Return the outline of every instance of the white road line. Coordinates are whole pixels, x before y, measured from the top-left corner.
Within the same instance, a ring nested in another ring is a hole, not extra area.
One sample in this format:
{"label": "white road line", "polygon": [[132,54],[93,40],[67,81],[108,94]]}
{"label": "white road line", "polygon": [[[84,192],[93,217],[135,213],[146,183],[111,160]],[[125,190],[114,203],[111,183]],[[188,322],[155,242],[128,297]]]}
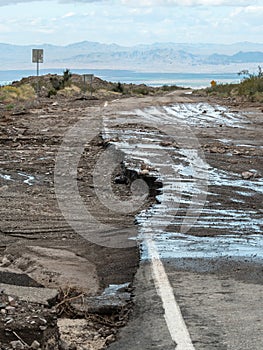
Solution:
{"label": "white road line", "polygon": [[193,350],[195,349],[192,343],[189,332],[184,321],[180,308],[175,299],[173,290],[166,273],[155,244],[151,237],[145,240],[147,245],[149,256],[151,260],[152,265],[153,277],[156,289],[158,293],[162,300],[163,306],[165,312],[164,316],[166,321],[167,326],[172,338],[176,345],[175,348],[177,350]]}

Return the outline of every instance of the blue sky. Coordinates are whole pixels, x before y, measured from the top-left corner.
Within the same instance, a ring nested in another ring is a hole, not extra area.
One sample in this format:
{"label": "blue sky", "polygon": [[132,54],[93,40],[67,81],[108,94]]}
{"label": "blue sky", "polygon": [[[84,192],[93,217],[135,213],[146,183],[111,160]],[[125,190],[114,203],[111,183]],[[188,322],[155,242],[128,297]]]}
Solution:
{"label": "blue sky", "polygon": [[171,42],[203,43],[207,42],[220,43],[232,43],[242,41],[263,42],[263,0],[250,1],[246,0],[122,0],[40,0],[36,1],[26,0],[0,0],[0,42],[18,44],[36,44],[47,43],[64,45],[74,42],[86,40],[107,43],[115,43],[128,46],[140,43]]}

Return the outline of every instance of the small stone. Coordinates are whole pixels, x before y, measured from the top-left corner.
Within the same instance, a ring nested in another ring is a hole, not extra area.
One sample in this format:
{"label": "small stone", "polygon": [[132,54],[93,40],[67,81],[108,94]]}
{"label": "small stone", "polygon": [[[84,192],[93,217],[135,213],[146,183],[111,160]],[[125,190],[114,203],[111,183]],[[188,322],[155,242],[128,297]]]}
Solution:
{"label": "small stone", "polygon": [[15,320],[13,318],[9,317],[5,320],[5,325],[7,325],[13,322]]}
{"label": "small stone", "polygon": [[12,347],[12,349],[19,350],[21,350],[25,348],[23,344],[19,339],[18,341],[14,341],[10,342],[10,344]]}
{"label": "small stone", "polygon": [[112,334],[106,337],[106,343],[109,344],[115,341],[116,337]]}
{"label": "small stone", "polygon": [[168,141],[162,141],[161,140],[160,145],[164,147],[168,147],[172,146],[172,142]]}
{"label": "small stone", "polygon": [[242,178],[248,180],[246,179],[250,179],[254,177],[255,177],[255,173],[254,172],[246,171],[241,173],[242,177]]}
{"label": "small stone", "polygon": [[62,350],[69,350],[69,346],[64,340],[60,340],[59,345],[59,349]]}
{"label": "small stone", "polygon": [[8,314],[14,314],[16,309],[16,308],[12,306],[8,306],[5,308]]}
{"label": "small stone", "polygon": [[39,317],[39,321],[40,320],[42,324],[46,325],[47,324],[47,320],[43,318]]}
{"label": "small stone", "polygon": [[128,184],[128,178],[126,176],[122,175],[118,175],[117,177],[116,175],[114,182],[117,184]]}
{"label": "small stone", "polygon": [[35,350],[39,349],[40,347],[40,343],[37,341],[35,339],[31,345],[31,348]]}
{"label": "small stone", "polygon": [[210,153],[221,153],[222,154],[226,152],[227,151],[223,148],[217,147],[213,147],[210,149]]}
{"label": "small stone", "polygon": [[11,263],[11,262],[5,255],[2,260],[2,264],[1,262],[0,266],[5,267],[9,266]]}
{"label": "small stone", "polygon": [[69,350],[77,350],[77,346],[76,345],[71,343],[69,347]]}
{"label": "small stone", "polygon": [[148,175],[149,174],[149,170],[148,169],[144,169],[139,173],[142,175]]}

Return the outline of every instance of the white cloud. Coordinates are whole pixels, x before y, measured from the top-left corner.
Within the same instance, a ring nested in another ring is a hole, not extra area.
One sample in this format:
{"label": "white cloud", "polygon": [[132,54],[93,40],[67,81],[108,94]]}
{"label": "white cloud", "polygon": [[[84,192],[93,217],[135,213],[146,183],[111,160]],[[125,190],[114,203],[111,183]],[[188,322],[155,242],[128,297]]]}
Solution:
{"label": "white cloud", "polygon": [[[118,0],[114,3],[118,5],[126,5],[130,7],[145,7],[168,6],[232,6],[230,7],[247,6],[255,7],[261,5],[261,0],[253,0],[255,1],[247,0],[235,0],[233,4],[233,0],[131,0]],[[71,4],[78,3],[92,3],[101,2],[106,4],[111,2],[111,0],[55,0],[59,3],[67,3]],[[10,0],[0,0],[0,6],[8,6],[18,4],[20,3],[37,2],[47,1],[45,0],[13,0],[10,5]]]}
{"label": "white cloud", "polygon": [[229,6],[233,7],[244,6],[250,6],[252,2],[254,6],[258,4],[260,5],[260,0],[253,0],[255,1],[247,0],[235,0],[233,3],[233,0],[133,0],[132,2],[129,0],[121,0],[120,2],[125,5],[134,6],[148,7],[159,6]]}
{"label": "white cloud", "polygon": [[75,16],[77,14],[74,12],[68,12],[70,13],[66,13],[66,14],[61,17],[63,18],[67,18]]}
{"label": "white cloud", "polygon": [[[23,3],[34,2],[42,2],[47,0],[12,0],[12,3],[10,3],[10,0],[0,0],[0,7],[3,6],[7,6],[19,4]],[[97,2],[101,2],[104,0],[57,0],[58,3],[77,3],[75,2],[84,3],[90,3]],[[48,0],[50,1],[52,0]]]}
{"label": "white cloud", "polygon": [[257,13],[255,14],[262,13],[263,11],[263,6],[248,6],[247,8],[246,6],[245,12],[250,13]]}
{"label": "white cloud", "polygon": [[0,8],[0,41],[7,42],[26,43],[36,41],[66,44],[72,42],[85,40],[105,42],[114,42],[125,45],[131,45],[139,43],[166,42],[170,41],[177,42],[221,42],[229,43],[239,41],[249,41],[262,42],[262,17],[263,11],[262,0],[257,1],[249,0],[126,0],[0,0],[0,5],[11,5]]}

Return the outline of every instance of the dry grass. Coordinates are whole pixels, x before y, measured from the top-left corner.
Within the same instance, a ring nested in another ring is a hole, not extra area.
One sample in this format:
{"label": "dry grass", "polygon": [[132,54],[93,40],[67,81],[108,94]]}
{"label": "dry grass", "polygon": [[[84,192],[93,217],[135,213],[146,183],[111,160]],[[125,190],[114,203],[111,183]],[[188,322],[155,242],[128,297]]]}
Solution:
{"label": "dry grass", "polygon": [[6,103],[11,103],[27,101],[35,98],[35,92],[32,86],[28,84],[24,84],[18,87],[12,86],[4,86],[0,88],[0,101]]}
{"label": "dry grass", "polygon": [[263,103],[263,73],[261,67],[258,67],[258,73],[251,74],[247,71],[243,71],[238,74],[244,74],[247,76],[238,84],[221,84],[215,85],[205,89],[198,90],[197,93],[204,95],[209,95],[222,97],[226,97],[237,98],[239,97],[252,102],[258,102]]}

